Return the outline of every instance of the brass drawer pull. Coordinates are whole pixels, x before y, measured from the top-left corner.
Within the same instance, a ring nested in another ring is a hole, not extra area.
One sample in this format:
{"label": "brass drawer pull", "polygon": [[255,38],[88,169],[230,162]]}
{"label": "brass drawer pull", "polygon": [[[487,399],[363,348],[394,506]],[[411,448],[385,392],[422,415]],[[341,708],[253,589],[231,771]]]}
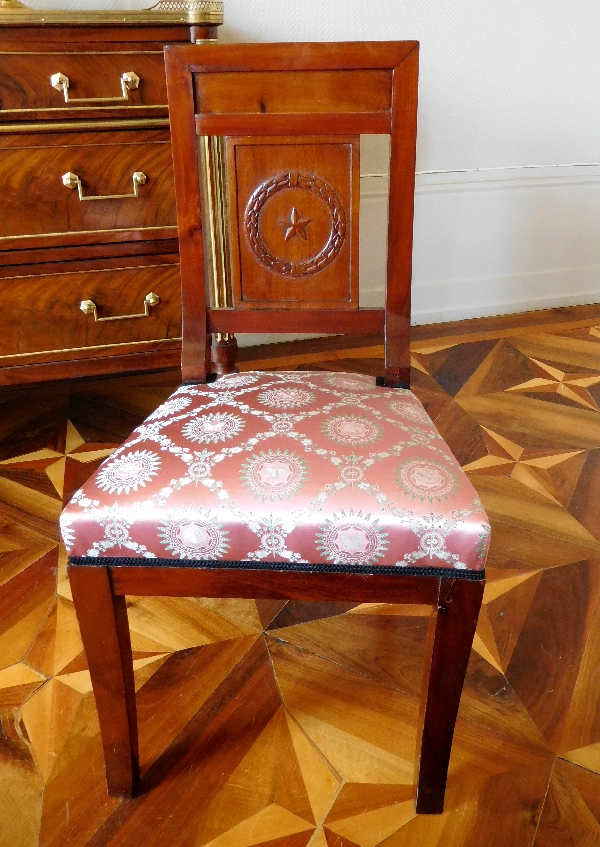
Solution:
{"label": "brass drawer pull", "polygon": [[146,183],[147,179],[146,175],[142,171],[137,171],[132,174],[133,188],[133,193],[129,194],[101,195],[92,195],[84,196],[82,183],[80,178],[75,174],[71,172],[65,173],[62,177],[63,185],[70,189],[77,188],[79,197],[81,201],[131,198],[139,196],[138,187]]}
{"label": "brass drawer pull", "polygon": [[132,71],[123,73],[120,79],[122,90],[122,96],[108,97],[76,98],[69,97],[69,86],[70,82],[68,76],[60,72],[51,75],[50,80],[51,86],[57,90],[63,92],[65,102],[70,104],[77,103],[119,102],[129,101],[129,92],[138,88],[140,84],[140,78],[135,72]]}
{"label": "brass drawer pull", "polygon": [[157,294],[150,292],[144,299],[144,311],[140,313],[134,314],[103,317],[98,317],[97,306],[92,300],[83,300],[80,304],[80,309],[85,315],[93,314],[95,322],[120,320],[125,319],[147,317],[150,313],[150,307],[155,306],[161,301]]}

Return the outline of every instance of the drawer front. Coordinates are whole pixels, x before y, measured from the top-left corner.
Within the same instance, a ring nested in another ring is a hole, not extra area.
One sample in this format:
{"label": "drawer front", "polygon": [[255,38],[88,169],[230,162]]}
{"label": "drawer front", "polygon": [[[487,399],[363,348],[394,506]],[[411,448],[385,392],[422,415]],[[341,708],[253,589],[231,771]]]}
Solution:
{"label": "drawer front", "polygon": [[106,238],[110,241],[110,230],[141,229],[176,226],[176,218],[170,142],[166,141],[139,141],[135,132],[120,133],[118,142],[110,144],[110,133],[87,134],[84,144],[73,134],[59,137],[61,142],[50,146],[42,145],[31,136],[23,137],[21,146],[0,148],[0,184],[2,188],[2,214],[0,218],[0,250],[23,246],[24,236],[48,236],[49,244],[60,244],[60,234],[108,231]]}
{"label": "drawer front", "polygon": [[[181,334],[180,274],[178,265],[167,265],[56,274],[0,280],[0,364],[17,364],[15,357],[38,353],[86,348],[94,348],[138,342],[179,338]],[[82,301],[90,301],[96,305],[96,318],[114,318],[110,320],[96,320],[89,303],[86,315],[81,309]],[[149,294],[156,294],[160,301],[154,305],[144,304]],[[146,310],[149,315],[137,317]]]}
{"label": "drawer front", "polygon": [[82,109],[121,109],[132,112],[148,106],[166,106],[167,100],[163,52],[146,52],[36,53],[0,53],[0,122],[4,117],[15,120],[15,112],[23,112],[22,118],[27,119],[27,112],[41,110],[56,110],[59,118],[78,117]]}

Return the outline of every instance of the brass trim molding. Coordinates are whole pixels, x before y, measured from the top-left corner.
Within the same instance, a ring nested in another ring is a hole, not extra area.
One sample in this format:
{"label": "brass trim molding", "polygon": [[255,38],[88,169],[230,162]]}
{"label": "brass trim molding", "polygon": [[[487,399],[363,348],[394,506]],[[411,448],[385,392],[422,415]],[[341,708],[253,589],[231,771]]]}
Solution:
{"label": "brass trim molding", "polygon": [[[182,336],[170,337],[146,340],[117,342],[100,345],[91,345],[87,346],[66,348],[19,353],[4,354],[0,355],[0,361],[7,359],[13,359],[63,353],[107,349],[117,347],[126,347],[145,344],[149,345],[159,343],[163,344],[171,342],[176,344],[182,341]],[[50,364],[53,362],[43,363],[44,364]]]}
{"label": "brass trim molding", "polygon": [[208,220],[208,225],[204,230],[209,262],[213,303],[216,308],[232,306],[231,293],[228,286],[229,268],[226,221],[225,162],[224,138],[216,136],[203,136],[199,138],[202,187]]}
{"label": "brass trim molding", "polygon": [[[0,236],[0,245],[5,241],[52,237],[71,235],[94,235],[106,233],[131,232],[141,232],[161,230],[172,230],[175,238],[178,229],[177,225],[167,225],[160,226],[144,226],[121,228],[86,230],[70,230],[61,232],[39,233],[20,235],[16,235]],[[114,199],[105,196],[97,199]],[[125,195],[129,197],[135,195]]]}
{"label": "brass trim molding", "polygon": [[[208,254],[209,277],[213,307],[224,308],[233,306],[228,238],[225,148],[224,138],[219,136],[200,136],[199,141],[199,149],[200,169],[205,208],[209,224],[204,227],[205,248]],[[230,333],[215,333],[214,338],[217,343],[232,340],[234,336]]]}
{"label": "brass trim molding", "polygon": [[223,23],[223,13],[224,9],[222,0],[160,0],[151,8],[140,10],[52,10],[48,9],[42,10],[31,9],[18,0],[0,0],[0,26],[7,25],[38,24],[96,25],[107,24],[145,24],[162,23],[167,24],[184,23],[192,25],[219,25]]}
{"label": "brass trim molding", "polygon": [[71,270],[55,272],[40,273],[34,273],[1,278],[0,282],[7,280],[38,279],[42,277],[67,276],[72,276],[76,274],[84,275],[110,273],[117,271],[123,271],[151,269],[158,270],[165,268],[174,268],[179,271],[179,263],[167,264],[153,264],[146,265],[130,265],[121,267],[101,268],[95,268],[83,270]]}
{"label": "brass trim molding", "polygon": [[[128,102],[124,103],[122,98],[114,98],[114,104],[107,106],[89,105],[93,100],[90,98],[87,106],[71,105],[77,101],[72,100],[66,101],[69,106],[51,107],[36,107],[20,108],[5,110],[13,114],[17,113],[25,115],[31,113],[48,113],[53,112],[57,114],[67,115],[76,114],[78,110],[84,110],[98,112],[104,110],[109,110],[122,109],[124,113],[130,113],[133,109],[142,110],[168,109],[168,103],[162,103],[136,105]],[[106,101],[111,98],[92,98],[97,101],[103,99]],[[104,121],[97,126],[105,126]],[[168,119],[164,119],[166,123],[168,126]],[[5,54],[0,53],[0,56]]]}
{"label": "brass trim molding", "polygon": [[[0,124],[0,133],[15,134],[30,132],[47,133],[57,131],[68,131],[113,129],[156,128],[169,128],[169,118],[148,118],[147,119],[121,120],[97,120],[87,121],[73,120],[66,122],[48,122]],[[148,143],[167,143],[167,142],[152,142]]]}

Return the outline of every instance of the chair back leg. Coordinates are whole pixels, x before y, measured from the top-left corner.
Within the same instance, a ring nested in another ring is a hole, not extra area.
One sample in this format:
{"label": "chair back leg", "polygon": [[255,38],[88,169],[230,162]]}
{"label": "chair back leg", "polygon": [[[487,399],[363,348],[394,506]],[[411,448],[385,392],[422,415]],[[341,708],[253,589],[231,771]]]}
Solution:
{"label": "chair back leg", "polygon": [[469,658],[484,590],[484,581],[472,581],[465,579],[441,578],[440,583],[439,598],[436,612],[430,622],[427,644],[421,701],[415,775],[417,786],[416,813],[438,814],[443,811],[445,789],[454,729]]}
{"label": "chair back leg", "polygon": [[115,595],[112,590],[108,568],[100,566],[86,567],[70,567],[70,579],[74,602],[95,695],[104,752],[108,793],[113,796],[132,797],[139,787],[139,763],[137,725],[132,654],[125,597]]}

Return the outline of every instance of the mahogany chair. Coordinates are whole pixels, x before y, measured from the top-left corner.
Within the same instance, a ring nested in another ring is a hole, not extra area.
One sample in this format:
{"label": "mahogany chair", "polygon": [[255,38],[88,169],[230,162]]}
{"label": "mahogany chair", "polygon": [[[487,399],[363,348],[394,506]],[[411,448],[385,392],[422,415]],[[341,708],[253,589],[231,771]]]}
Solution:
{"label": "mahogany chair", "polygon": [[[489,526],[476,493],[417,399],[409,391],[409,318],[416,122],[418,45],[415,41],[341,44],[203,45],[168,47],[166,56],[181,256],[183,304],[183,385],[130,436],[73,498],[62,515],[62,531],[69,553],[72,590],[98,707],[109,794],[131,796],[139,787],[135,696],[125,594],[429,604],[434,607],[427,646],[416,761],[416,809],[423,813],[441,813],[455,721],[482,596]],[[210,373],[209,334],[247,332],[384,333],[386,369],[376,381],[361,375],[320,372],[258,372],[226,375],[216,381]],[[358,222],[360,134],[390,133],[391,145],[386,309],[358,309]],[[224,136],[226,146],[233,308],[212,308],[206,297],[198,137]]]}

